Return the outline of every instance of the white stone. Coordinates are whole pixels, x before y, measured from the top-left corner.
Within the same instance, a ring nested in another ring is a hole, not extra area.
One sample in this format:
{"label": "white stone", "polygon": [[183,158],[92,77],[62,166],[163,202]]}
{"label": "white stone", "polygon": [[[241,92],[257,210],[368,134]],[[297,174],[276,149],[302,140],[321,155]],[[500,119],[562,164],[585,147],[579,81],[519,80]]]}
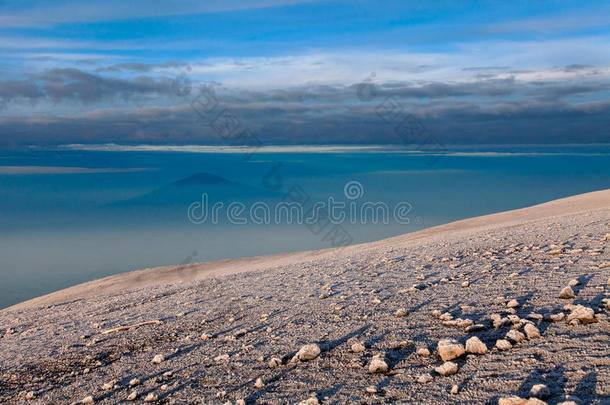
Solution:
{"label": "white stone", "polygon": [[402,309],[398,309],[395,313],[395,316],[399,317],[403,317],[407,316],[407,312],[406,310],[401,308]]}
{"label": "white stone", "polygon": [[316,344],[309,344],[304,346],[297,352],[296,356],[299,360],[304,361],[311,360],[316,358],[320,355],[321,351],[319,346]]}
{"label": "white stone", "polygon": [[566,287],[562,289],[559,295],[559,298],[566,299],[571,299],[575,298],[575,296],[574,292],[570,286],[566,286]]}
{"label": "white stone", "polygon": [[383,373],[387,371],[388,369],[388,364],[382,359],[380,355],[377,355],[372,358],[368,369],[370,374],[371,373]]}
{"label": "white stone", "polygon": [[446,376],[456,374],[458,370],[458,366],[455,362],[448,361],[437,367],[436,366],[435,370],[439,375]]}
{"label": "white stone", "polygon": [[149,403],[155,402],[158,401],[158,396],[154,393],[150,393],[144,398],[144,402]]}
{"label": "white stone", "polygon": [[452,339],[444,339],[439,342],[437,347],[439,355],[443,361],[451,360],[461,356],[461,355],[465,353],[465,350],[463,345]]}
{"label": "white stone", "polygon": [[365,347],[362,343],[358,342],[352,344],[351,348],[352,352],[356,353],[360,353],[365,351]]}
{"label": "white stone", "polygon": [[506,337],[517,343],[518,343],[522,342],[526,338],[524,334],[518,331],[513,329],[514,330],[510,330],[506,335]]}
{"label": "white stone", "polygon": [[530,395],[537,398],[544,399],[548,398],[550,395],[550,391],[548,387],[546,385],[542,384],[537,384],[532,387],[530,391]]}
{"label": "white stone", "polygon": [[512,348],[512,344],[507,340],[503,339],[498,339],[500,340],[497,340],[495,345],[498,349],[503,351],[508,350]]}
{"label": "white stone", "polygon": [[474,336],[473,336],[466,341],[466,346],[465,348],[466,352],[470,353],[479,354],[485,354],[489,351],[487,347],[478,337]]}
{"label": "white stone", "polygon": [[540,338],[540,332],[538,328],[533,325],[529,323],[525,325],[524,330],[528,338],[529,339],[533,339]]}

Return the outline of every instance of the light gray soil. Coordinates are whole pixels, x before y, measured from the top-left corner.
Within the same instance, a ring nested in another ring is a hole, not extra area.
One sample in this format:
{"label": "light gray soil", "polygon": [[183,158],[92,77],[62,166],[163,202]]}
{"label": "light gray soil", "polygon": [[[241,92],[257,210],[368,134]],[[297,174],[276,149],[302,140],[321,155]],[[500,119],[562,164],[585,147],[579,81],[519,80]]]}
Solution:
{"label": "light gray soil", "polygon": [[[193,404],[210,403],[296,403],[313,397],[320,403],[498,403],[500,398],[515,396],[529,399],[531,386],[545,383],[551,394],[545,401],[555,405],[570,396],[578,403],[610,404],[610,335],[609,308],[610,242],[604,240],[610,229],[610,203],[583,211],[573,207],[562,213],[539,207],[508,222],[491,216],[473,226],[445,226],[441,232],[426,232],[347,249],[300,256],[298,260],[270,260],[267,267],[259,261],[254,272],[242,267],[237,273],[157,285],[97,295],[89,289],[89,296],[40,306],[31,303],[0,312],[0,403],[69,404],[91,396],[95,404],[122,404],[134,390],[139,404],[151,393],[158,397],[157,403]],[[455,375],[441,376],[433,370],[442,364],[436,349],[440,339],[452,338],[464,343],[470,336],[478,336],[490,350],[484,355],[464,354],[453,360],[460,367]],[[512,329],[523,331],[528,320],[539,329],[541,337],[523,340],[504,352],[493,346]],[[569,303],[593,309],[595,316],[588,323],[547,320],[550,314],[570,314]],[[434,310],[483,325],[483,329],[469,333],[463,326],[449,326],[433,315]],[[309,342],[318,344],[322,352],[313,360],[291,362],[296,352]],[[377,354],[389,366],[386,372],[369,373],[369,362]],[[559,299],[559,292],[575,278],[574,299]],[[109,329],[155,320],[163,322],[107,333]],[[518,316],[495,328],[491,315]],[[358,341],[366,347],[362,353],[354,353],[351,346]],[[273,369],[268,363],[275,356],[282,362]],[[520,305],[511,310],[506,304],[514,298]],[[427,347],[431,354],[423,357],[416,351]],[[158,365],[151,361],[158,354],[165,358]],[[417,382],[422,375],[430,375],[431,382]],[[133,378],[140,379],[140,385],[128,386]],[[398,309],[405,309],[407,316],[396,316]],[[259,377],[265,386],[254,386]]]}

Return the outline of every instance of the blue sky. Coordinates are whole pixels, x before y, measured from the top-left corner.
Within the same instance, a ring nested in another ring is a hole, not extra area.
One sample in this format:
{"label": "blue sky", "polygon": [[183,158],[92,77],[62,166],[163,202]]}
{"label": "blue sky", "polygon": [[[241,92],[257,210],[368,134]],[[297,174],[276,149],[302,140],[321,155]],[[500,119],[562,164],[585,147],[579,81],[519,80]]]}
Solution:
{"label": "blue sky", "polygon": [[[565,1],[513,2],[485,1],[301,1],[297,0],[151,1],[7,1],[0,3],[0,147],[85,143],[220,144],[216,133],[197,122],[189,103],[202,85],[212,90],[244,127],[256,133],[266,143],[399,143],[391,123],[381,120],[377,109],[388,97],[401,105],[401,113],[416,116],[430,134],[447,143],[518,143],[609,142],[610,3]],[[361,100],[355,91],[365,79],[377,88],[374,99]],[[178,95],[172,89],[178,78],[192,84],[191,95]]]}

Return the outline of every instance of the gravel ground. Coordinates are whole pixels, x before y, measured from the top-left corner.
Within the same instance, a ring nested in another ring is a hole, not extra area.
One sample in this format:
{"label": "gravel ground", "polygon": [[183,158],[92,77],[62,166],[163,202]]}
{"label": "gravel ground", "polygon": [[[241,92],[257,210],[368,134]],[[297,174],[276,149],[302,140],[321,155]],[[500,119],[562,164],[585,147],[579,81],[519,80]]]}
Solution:
{"label": "gravel ground", "polygon": [[[325,254],[263,270],[143,288],[38,307],[0,311],[0,402],[42,404],[98,403],[107,404],[152,402],[181,404],[226,403],[392,403],[506,403],[503,398],[515,396],[525,399],[536,396],[551,405],[570,400],[576,403],[610,404],[610,329],[608,301],[610,295],[610,212],[608,208],[471,229],[457,229],[415,238],[398,238]],[[436,346],[443,339],[455,339],[457,344],[441,354],[457,366],[456,374],[439,375],[455,366],[443,363]],[[467,339],[477,336],[489,351],[485,354],[461,353]],[[573,298],[559,298],[560,292],[572,282]],[[494,344],[506,338],[512,347],[501,351]],[[134,326],[126,330],[112,330],[124,326]],[[302,345],[317,345],[301,351]]]}

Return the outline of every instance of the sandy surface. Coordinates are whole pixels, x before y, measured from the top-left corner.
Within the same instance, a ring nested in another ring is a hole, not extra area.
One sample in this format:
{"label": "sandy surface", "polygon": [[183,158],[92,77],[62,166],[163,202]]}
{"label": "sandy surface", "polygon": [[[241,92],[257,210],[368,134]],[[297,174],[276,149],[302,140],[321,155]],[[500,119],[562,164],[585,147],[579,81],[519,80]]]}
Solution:
{"label": "sandy surface", "polygon": [[[610,325],[608,317],[610,242],[604,240],[610,231],[610,190],[572,197],[528,208],[461,221],[377,242],[345,248],[142,270],[90,282],[19,304],[0,313],[0,401],[15,403],[75,403],[91,395],[93,403],[122,404],[133,391],[139,403],[147,397],[160,403],[295,403],[309,399],[311,403],[498,403],[501,398],[515,396],[529,399],[532,386],[545,383],[548,392],[544,400],[552,405],[572,398],[577,403],[608,403],[610,399]],[[445,377],[433,370],[443,364],[437,349],[440,340],[450,338],[461,344],[475,335],[488,347],[488,354],[462,354],[454,360],[458,372]],[[309,361],[290,361],[298,350],[308,343],[317,344],[322,353]],[[527,323],[539,330],[541,337],[520,339],[513,331],[525,332]],[[372,374],[368,368],[377,354],[388,369]],[[574,279],[574,298],[562,299],[558,294]],[[513,347],[503,352],[493,346],[509,334]],[[110,329],[152,321],[161,322],[107,333]],[[583,312],[582,321],[567,322],[568,315]],[[364,352],[353,352],[355,342],[364,345]],[[506,304],[514,298],[519,306],[512,308]],[[151,361],[157,354],[164,357],[158,364]],[[562,311],[564,320],[550,320]],[[474,330],[466,328],[471,323],[481,325]],[[131,379],[139,379],[139,384],[130,387]],[[426,347],[431,355],[417,354]],[[277,357],[275,368],[268,362]]]}

